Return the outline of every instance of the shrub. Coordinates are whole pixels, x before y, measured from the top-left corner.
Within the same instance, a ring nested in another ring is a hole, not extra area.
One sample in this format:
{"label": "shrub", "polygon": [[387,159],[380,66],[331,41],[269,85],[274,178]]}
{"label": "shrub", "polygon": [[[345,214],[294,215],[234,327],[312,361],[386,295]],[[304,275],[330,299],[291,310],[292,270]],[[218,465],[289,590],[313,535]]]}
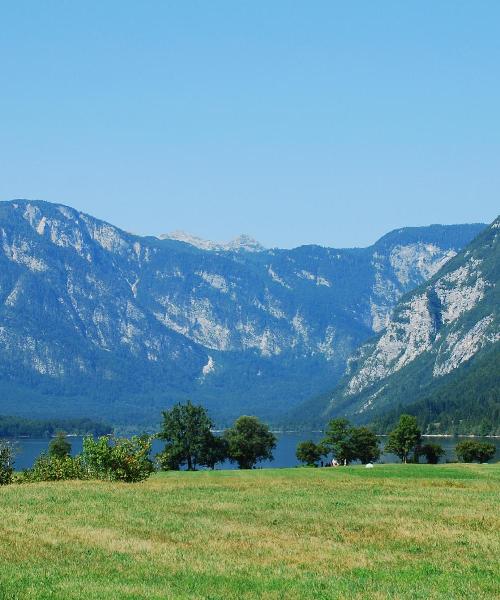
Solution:
{"label": "shrub", "polygon": [[146,479],[155,469],[150,457],[152,441],[151,436],[141,435],[130,438],[111,438],[107,436],[102,436],[95,440],[91,435],[84,438],[81,458],[87,477],[114,481],[137,482]]}
{"label": "shrub", "polygon": [[4,485],[12,483],[14,470],[14,450],[13,446],[10,442],[6,441],[0,440],[0,485]]}
{"label": "shrub", "polygon": [[419,448],[418,453],[419,455],[423,455],[425,457],[428,464],[437,464],[443,455],[444,457],[445,451],[440,444],[434,443],[427,443]]}
{"label": "shrub", "polygon": [[71,479],[83,479],[87,478],[87,472],[83,464],[80,456],[73,458],[67,455],[62,457],[54,455],[42,453],[36,460],[34,464],[30,469],[26,469],[20,476],[19,482],[57,481]]}
{"label": "shrub", "polygon": [[457,444],[455,451],[459,460],[463,462],[486,462],[492,458],[493,458],[496,452],[496,448],[494,444],[487,442],[482,442],[474,440],[463,440]]}

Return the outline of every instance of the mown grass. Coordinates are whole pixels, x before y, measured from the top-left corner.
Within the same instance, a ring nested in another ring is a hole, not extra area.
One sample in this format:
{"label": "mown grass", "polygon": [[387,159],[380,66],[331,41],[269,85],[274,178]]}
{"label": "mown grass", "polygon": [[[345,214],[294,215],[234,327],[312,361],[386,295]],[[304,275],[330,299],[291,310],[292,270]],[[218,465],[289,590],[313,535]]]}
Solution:
{"label": "mown grass", "polygon": [[132,485],[100,482],[73,482],[15,485],[0,488],[0,599],[45,599],[218,598],[321,599],[344,598],[416,599],[497,598],[499,590],[499,515],[500,465],[378,465],[372,470],[356,467],[333,469],[280,469],[157,474],[145,483]]}

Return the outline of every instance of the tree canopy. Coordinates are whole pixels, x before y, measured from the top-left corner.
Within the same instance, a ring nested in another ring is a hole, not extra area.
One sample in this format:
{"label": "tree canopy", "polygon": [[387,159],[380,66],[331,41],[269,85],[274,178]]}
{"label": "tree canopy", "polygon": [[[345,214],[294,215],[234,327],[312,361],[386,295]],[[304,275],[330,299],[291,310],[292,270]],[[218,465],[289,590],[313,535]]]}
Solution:
{"label": "tree canopy", "polygon": [[412,452],[415,459],[416,457],[417,449],[419,445],[421,437],[421,432],[418,426],[416,417],[404,414],[400,416],[398,424],[389,434],[388,442],[385,447],[385,452],[390,452],[398,456],[402,462],[407,463]]}
{"label": "tree canopy", "polygon": [[64,458],[70,455],[71,451],[71,444],[68,440],[65,433],[61,431],[59,431],[54,439],[50,442],[48,452],[49,455],[59,458]]}
{"label": "tree canopy", "polygon": [[299,443],[296,450],[296,456],[299,461],[309,466],[316,466],[321,457],[326,453],[326,449],[320,444],[316,444],[313,440],[306,440]]}
{"label": "tree canopy", "polygon": [[228,449],[229,459],[238,463],[240,469],[250,469],[254,467],[256,463],[262,460],[272,460],[274,456],[272,452],[276,446],[276,438],[267,425],[261,422],[257,417],[251,416],[241,416],[235,422],[233,426],[224,432],[224,438],[228,444]]}
{"label": "tree canopy", "polygon": [[213,424],[204,407],[195,405],[189,401],[185,404],[176,404],[172,409],[162,412],[163,420],[158,438],[166,442],[164,450],[158,454],[158,459],[162,467],[167,470],[176,470],[185,465],[188,470],[194,470],[198,465],[202,465],[214,468],[215,464],[224,460],[226,452],[226,444],[214,435],[211,430]]}
{"label": "tree canopy", "polygon": [[489,442],[483,442],[476,440],[463,440],[457,444],[455,451],[460,461],[465,462],[486,462],[493,458],[496,453],[495,445]]}
{"label": "tree canopy", "polygon": [[340,462],[346,465],[355,460],[359,460],[364,464],[376,460],[380,457],[379,440],[373,431],[366,427],[353,427],[348,420],[344,418],[331,419],[325,431],[325,437],[321,444]]}

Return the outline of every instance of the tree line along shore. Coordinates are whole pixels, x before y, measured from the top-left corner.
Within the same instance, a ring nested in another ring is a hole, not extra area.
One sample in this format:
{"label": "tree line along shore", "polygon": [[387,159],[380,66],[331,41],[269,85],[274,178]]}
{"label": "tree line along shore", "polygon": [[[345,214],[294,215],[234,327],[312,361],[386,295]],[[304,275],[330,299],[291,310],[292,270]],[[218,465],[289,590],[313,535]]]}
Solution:
{"label": "tree line along shore", "polygon": [[[237,464],[239,469],[253,469],[261,460],[272,460],[277,440],[269,426],[254,416],[240,416],[233,425],[219,434],[214,432],[214,425],[204,407],[189,403],[179,403],[169,410],[163,411],[160,430],[156,435],[142,434],[128,438],[109,435],[85,435],[82,453],[71,457],[71,445],[64,431],[59,431],[49,445],[48,451],[39,456],[32,467],[15,474],[15,453],[13,443],[0,439],[0,484],[77,479],[97,479],[113,481],[136,482],[146,479],[156,470],[173,471],[183,470],[192,471],[201,467],[211,469],[228,460]],[[318,443],[308,439],[299,443],[295,455],[302,465],[309,467],[328,466],[346,466],[356,461],[365,464],[371,464],[379,459],[382,452],[380,439],[371,428],[353,426],[346,418],[331,419],[324,432],[324,438]],[[401,415],[398,423],[388,435],[383,451],[395,454],[404,463],[419,463],[422,457],[429,464],[437,464],[444,456],[444,449],[437,443],[424,440],[416,418],[410,415]],[[492,459],[497,451],[493,443],[464,438],[454,449],[461,462],[486,462]],[[164,449],[155,456],[151,457],[152,443],[155,438],[164,441]]]}

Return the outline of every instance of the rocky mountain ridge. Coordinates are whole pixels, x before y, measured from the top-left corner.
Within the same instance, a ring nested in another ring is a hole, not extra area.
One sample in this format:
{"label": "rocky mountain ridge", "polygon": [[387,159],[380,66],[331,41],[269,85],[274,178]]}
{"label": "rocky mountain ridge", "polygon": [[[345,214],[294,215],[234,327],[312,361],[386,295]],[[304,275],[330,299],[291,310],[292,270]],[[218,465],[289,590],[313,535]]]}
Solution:
{"label": "rocky mountain ridge", "polygon": [[158,239],[169,239],[184,242],[203,250],[216,251],[226,251],[230,252],[235,251],[260,252],[266,249],[260,243],[249,235],[243,234],[227,242],[216,242],[204,239],[181,230],[176,230],[169,233],[160,235]]}
{"label": "rocky mountain ridge", "polygon": [[124,422],[147,422],[155,417],[160,407],[187,396],[208,405],[219,422],[247,410],[276,420],[291,406],[335,384],[354,348],[386,324],[394,305],[402,295],[431,276],[481,230],[483,225],[437,226],[396,230],[366,249],[335,249],[309,245],[290,250],[203,249],[180,240],[135,236],[69,207],[40,201],[19,200],[0,203],[0,395],[5,413],[76,416],[100,416]]}
{"label": "rocky mountain ridge", "polygon": [[[500,250],[500,218],[497,218],[490,226],[427,282],[402,298],[395,308],[386,327],[377,338],[363,345],[349,358],[347,372],[339,388],[324,396],[316,405],[319,415],[342,414],[365,421],[370,420],[396,404],[403,407],[426,397],[430,400],[440,387],[454,381],[461,374],[470,375],[469,363],[478,365],[488,353],[494,352],[500,341],[499,299]],[[498,394],[500,386],[500,373],[497,366],[497,377],[491,379],[492,393]]]}

